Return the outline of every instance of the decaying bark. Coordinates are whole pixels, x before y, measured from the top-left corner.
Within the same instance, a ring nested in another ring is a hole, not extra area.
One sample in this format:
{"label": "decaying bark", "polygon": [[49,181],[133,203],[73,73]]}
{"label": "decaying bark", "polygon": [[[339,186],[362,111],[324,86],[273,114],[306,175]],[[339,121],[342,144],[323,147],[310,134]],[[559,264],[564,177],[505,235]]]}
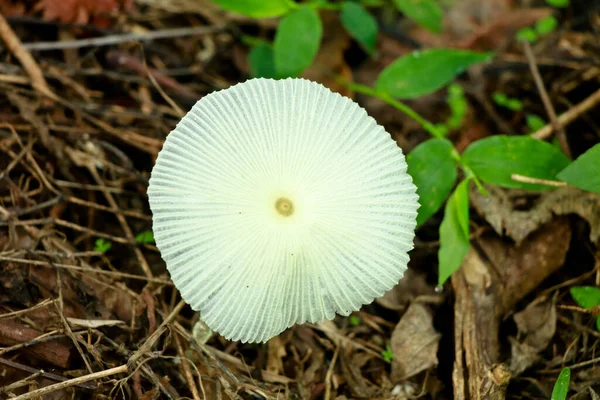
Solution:
{"label": "decaying bark", "polygon": [[525,240],[519,248],[508,246],[496,237],[484,237],[478,240],[466,257],[460,270],[452,276],[452,285],[456,294],[455,309],[455,361],[453,373],[454,399],[504,399],[507,386],[511,376],[508,368],[500,359],[499,326],[503,317],[525,296],[545,279],[562,266],[569,246],[571,233],[568,222],[564,217],[551,222]]}

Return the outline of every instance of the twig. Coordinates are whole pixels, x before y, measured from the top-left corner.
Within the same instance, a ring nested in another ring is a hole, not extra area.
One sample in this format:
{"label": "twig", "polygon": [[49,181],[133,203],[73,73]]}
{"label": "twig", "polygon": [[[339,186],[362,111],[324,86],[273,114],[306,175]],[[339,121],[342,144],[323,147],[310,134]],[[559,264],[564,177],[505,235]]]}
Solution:
{"label": "twig", "polygon": [[189,388],[192,394],[193,400],[200,400],[201,398],[197,387],[195,383],[191,369],[189,364],[189,360],[186,358],[181,341],[180,336],[176,334],[173,336],[177,352],[181,360],[181,364],[180,365],[184,376],[187,382]]}
{"label": "twig", "polygon": [[542,79],[537,66],[534,54],[528,41],[523,41],[523,46],[525,54],[529,64],[530,70],[546,111],[550,119],[552,128],[556,133],[558,139],[562,150],[570,159],[571,157],[571,153],[566,136],[566,134],[562,126],[559,122],[557,116]]}
{"label": "twig", "polygon": [[511,179],[515,181],[526,183],[534,184],[549,185],[547,186],[562,187],[567,186],[567,183],[564,182],[547,180],[524,176],[517,174],[511,174]]}
{"label": "twig", "polygon": [[146,340],[133,355],[129,359],[127,364],[131,366],[131,370],[134,370],[137,362],[143,355],[150,351],[153,346],[163,333],[167,330],[168,326],[177,316],[186,303],[182,299],[174,308],[161,324],[157,330],[149,337]]}
{"label": "twig", "polygon": [[39,90],[44,93],[52,93],[46,81],[40,68],[28,50],[23,45],[2,14],[0,12],[0,36],[6,44],[8,49],[19,61],[31,79],[32,87]]}
{"label": "twig", "polygon": [[[148,263],[139,247],[135,245],[134,252],[142,270],[148,278],[152,278],[153,274]],[[115,213],[116,216],[127,238],[131,243],[135,243],[135,238],[131,229],[125,217],[122,213]],[[90,162],[88,165],[88,169],[98,185],[105,186],[94,164]],[[102,192],[112,209],[119,210],[118,205],[112,193],[108,192]]]}
{"label": "twig", "polygon": [[0,348],[0,356],[13,351],[32,346],[59,338],[64,337],[64,334],[56,334],[60,332],[56,330],[49,332],[45,333],[31,340],[8,347]]}
{"label": "twig", "polygon": [[[60,302],[55,300],[54,305],[57,311],[63,325],[64,330],[66,334],[72,341],[77,350],[80,354],[83,361],[89,373],[94,373],[89,359],[82,349],[80,344],[74,334],[69,324],[64,315],[62,307]],[[62,292],[59,295],[62,300]],[[61,281],[56,281],[59,283]]]}
{"label": "twig", "polygon": [[[67,380],[67,379],[59,375],[30,367],[4,358],[0,358],[0,364],[9,367],[13,369],[22,371],[34,374],[38,374],[39,372],[43,372],[43,376],[45,379],[52,380],[58,382],[63,382]],[[75,385],[84,389],[92,390],[96,387],[88,383],[80,383]],[[0,393],[5,387],[0,389]]]}
{"label": "twig", "polygon": [[[44,224],[53,223],[60,226],[72,229],[76,231],[85,233],[91,236],[108,239],[117,243],[134,245],[136,244],[135,240],[130,240],[126,238],[115,236],[91,229],[63,220],[50,217],[49,218],[45,218],[26,220],[20,220],[14,221],[14,225],[19,226],[23,226]],[[6,226],[8,223],[4,221],[0,221],[0,226]]]}
{"label": "twig", "polygon": [[339,345],[338,347],[336,347],[336,348],[329,367],[326,374],[325,381],[325,393],[324,398],[325,400],[329,400],[331,397],[331,381],[333,373],[337,359],[340,349]]}
{"label": "twig", "polygon": [[52,263],[44,261],[22,259],[0,256],[0,261],[5,261],[26,264],[33,266],[40,266],[45,267],[67,269],[82,272],[86,272],[107,275],[116,278],[141,280],[160,284],[164,285],[173,286],[171,281],[158,278],[151,278],[138,275],[113,271],[109,271],[79,266],[56,263]]}
{"label": "twig", "polygon": [[52,299],[46,299],[41,302],[33,306],[23,310],[14,311],[9,313],[1,314],[0,315],[0,319],[11,318],[24,314],[37,309],[45,307],[51,303],[52,303]]}
{"label": "twig", "polygon": [[[600,88],[583,101],[572,107],[567,111],[559,116],[558,117],[558,122],[563,128],[574,121],[581,115],[597,105],[600,101]],[[531,135],[535,138],[542,140],[551,136],[554,127],[550,124],[548,124]]]}
{"label": "twig", "polygon": [[[143,47],[143,45],[141,49],[143,57],[143,63],[142,63],[145,73],[148,77],[153,85],[157,90],[161,96],[181,118],[186,114],[166,93],[163,89],[159,83],[157,78],[161,75],[156,73],[156,71],[149,70]],[[176,83],[178,86],[178,82],[173,82]],[[164,82],[166,83],[170,81]]]}
{"label": "twig", "polygon": [[127,365],[122,365],[117,367],[72,379],[44,387],[12,398],[11,400],[26,400],[31,399],[50,393],[93,380],[104,378],[109,376],[128,372]]}
{"label": "twig", "polygon": [[217,25],[213,26],[206,26],[166,29],[142,33],[131,33],[116,35],[112,35],[96,38],[74,40],[26,43],[22,47],[28,50],[43,51],[63,49],[74,49],[86,47],[91,47],[108,46],[133,41],[149,41],[158,39],[173,38],[188,36],[196,36],[219,32],[225,30],[225,25]]}

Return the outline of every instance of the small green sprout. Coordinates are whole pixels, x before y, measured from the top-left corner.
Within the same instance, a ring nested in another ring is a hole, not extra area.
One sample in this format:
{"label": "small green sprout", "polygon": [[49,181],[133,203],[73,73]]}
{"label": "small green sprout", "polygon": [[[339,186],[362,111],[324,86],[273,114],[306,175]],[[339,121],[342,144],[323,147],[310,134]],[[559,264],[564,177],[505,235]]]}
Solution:
{"label": "small green sprout", "polygon": [[519,99],[515,98],[510,98],[503,93],[497,92],[492,94],[493,101],[498,105],[504,107],[513,111],[521,111],[523,108],[523,103]]}
{"label": "small green sprout", "polygon": [[350,325],[354,326],[358,326],[360,323],[361,322],[360,318],[354,315],[352,315],[349,317],[349,321]]}
{"label": "small green sprout", "polygon": [[538,35],[536,31],[531,27],[526,27],[519,29],[516,34],[516,37],[517,41],[521,41],[534,42],[538,39]]}
{"label": "small green sprout", "polygon": [[535,114],[527,114],[526,117],[526,123],[530,130],[534,132],[537,131],[546,125],[546,122],[539,116]]}
{"label": "small green sprout", "polygon": [[394,354],[390,346],[391,345],[386,345],[386,350],[382,352],[381,353],[381,354],[386,362],[389,363],[394,359]]}
{"label": "small green sprout", "polygon": [[105,253],[111,249],[112,245],[112,243],[102,238],[100,238],[95,241],[95,244],[94,251],[97,252]]}
{"label": "small green sprout", "polygon": [[153,243],[154,241],[154,236],[152,231],[148,230],[147,230],[140,233],[135,237],[135,241],[138,243],[142,244],[146,244]]}
{"label": "small green sprout", "polygon": [[556,29],[558,25],[558,21],[554,16],[550,15],[537,21],[535,25],[535,29],[538,35],[545,35],[551,33]]}

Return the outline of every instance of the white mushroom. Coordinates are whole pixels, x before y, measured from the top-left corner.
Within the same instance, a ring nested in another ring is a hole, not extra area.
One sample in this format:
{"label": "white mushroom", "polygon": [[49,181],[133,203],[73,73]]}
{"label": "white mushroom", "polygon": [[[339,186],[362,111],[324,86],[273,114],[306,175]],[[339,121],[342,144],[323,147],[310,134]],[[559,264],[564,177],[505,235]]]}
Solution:
{"label": "white mushroom", "polygon": [[418,204],[418,197],[401,150],[387,132],[357,104],[319,84],[302,79],[271,80],[254,79],[208,95],[199,101],[168,136],[152,172],[148,193],[152,212],[155,240],[175,284],[184,299],[201,317],[209,327],[229,339],[245,342],[264,342],[295,324],[332,319],[336,313],[346,315],[381,296],[401,279],[408,263],[408,251],[412,249]]}

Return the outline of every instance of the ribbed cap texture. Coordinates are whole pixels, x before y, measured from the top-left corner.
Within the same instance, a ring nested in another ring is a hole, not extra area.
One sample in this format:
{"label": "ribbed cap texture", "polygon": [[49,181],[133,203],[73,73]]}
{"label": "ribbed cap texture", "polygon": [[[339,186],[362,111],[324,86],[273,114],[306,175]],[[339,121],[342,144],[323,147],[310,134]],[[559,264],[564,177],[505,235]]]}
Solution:
{"label": "ribbed cap texture", "polygon": [[316,83],[301,79],[272,80],[254,79],[208,95],[199,101],[168,136],[153,169],[148,190],[155,240],[175,284],[185,301],[201,313],[201,318],[208,326],[228,339],[246,342],[264,342],[295,324],[332,319],[336,313],[347,315],[392,288],[403,276],[413,244],[418,198],[402,152],[390,135],[356,103]]}

